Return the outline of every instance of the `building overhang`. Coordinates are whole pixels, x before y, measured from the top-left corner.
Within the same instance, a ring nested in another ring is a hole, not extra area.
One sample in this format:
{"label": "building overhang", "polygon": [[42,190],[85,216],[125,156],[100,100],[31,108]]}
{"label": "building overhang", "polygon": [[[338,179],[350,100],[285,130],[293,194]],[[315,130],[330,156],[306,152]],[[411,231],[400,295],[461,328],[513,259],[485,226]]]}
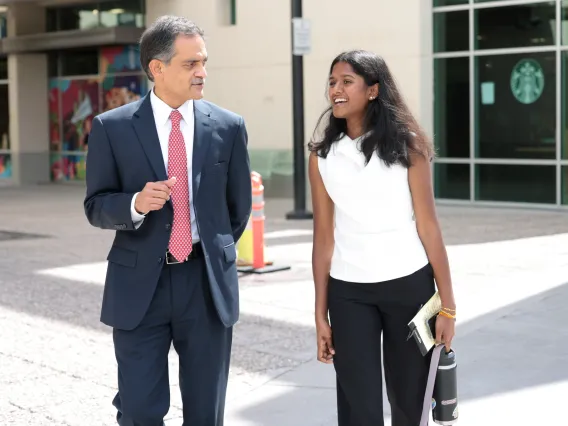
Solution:
{"label": "building overhang", "polygon": [[143,28],[129,27],[114,27],[110,28],[99,28],[87,30],[75,30],[43,33],[0,39],[0,54],[27,53],[36,53],[54,50],[99,46],[106,45],[137,44],[144,30]]}

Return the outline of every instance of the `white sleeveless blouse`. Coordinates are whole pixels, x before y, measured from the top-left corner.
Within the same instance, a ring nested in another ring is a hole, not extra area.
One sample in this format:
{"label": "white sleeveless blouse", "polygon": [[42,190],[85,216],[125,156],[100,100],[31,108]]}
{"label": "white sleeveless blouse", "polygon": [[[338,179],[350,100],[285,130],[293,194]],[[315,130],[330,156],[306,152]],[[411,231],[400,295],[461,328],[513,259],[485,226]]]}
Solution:
{"label": "white sleeveless blouse", "polygon": [[374,283],[398,278],[409,275],[423,267],[429,262],[417,231],[408,179],[408,170],[400,165],[386,166],[375,153],[366,166],[364,154],[359,150],[359,139],[354,141],[345,135],[333,145],[326,159],[318,157],[319,171],[327,191],[335,206],[335,245],[331,265],[330,275],[338,280],[360,283]]}

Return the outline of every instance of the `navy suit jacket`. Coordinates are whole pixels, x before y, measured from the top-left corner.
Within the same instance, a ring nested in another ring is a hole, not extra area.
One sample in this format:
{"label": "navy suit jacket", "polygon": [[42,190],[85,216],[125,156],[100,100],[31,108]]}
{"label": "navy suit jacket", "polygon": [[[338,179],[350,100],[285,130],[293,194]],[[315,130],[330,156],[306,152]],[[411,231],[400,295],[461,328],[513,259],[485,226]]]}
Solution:
{"label": "navy suit jacket", "polygon": [[[160,276],[169,242],[173,217],[173,205],[169,200],[161,210],[150,212],[137,230],[131,218],[131,201],[134,194],[142,190],[147,182],[168,180],[150,100],[149,94],[142,99],[99,115],[93,121],[87,157],[86,192],[84,207],[87,218],[92,226],[117,231],[107,258],[108,264],[100,321],[114,328],[130,330],[138,325],[148,309]],[[252,199],[249,156],[247,150],[247,132],[242,118],[207,101],[194,101],[195,126],[192,171],[194,208],[201,243],[205,254],[206,269],[213,300],[220,318],[226,327],[234,326],[239,316],[239,296],[235,245],[245,228],[250,216]]]}

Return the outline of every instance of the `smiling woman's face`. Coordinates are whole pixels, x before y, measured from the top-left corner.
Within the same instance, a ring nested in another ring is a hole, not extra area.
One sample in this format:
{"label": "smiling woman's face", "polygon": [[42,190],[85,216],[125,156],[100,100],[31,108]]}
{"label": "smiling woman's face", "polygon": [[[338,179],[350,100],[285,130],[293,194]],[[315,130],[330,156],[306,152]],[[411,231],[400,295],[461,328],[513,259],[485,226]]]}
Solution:
{"label": "smiling woman's face", "polygon": [[333,115],[337,118],[347,119],[363,117],[369,103],[370,89],[366,84],[363,78],[354,71],[350,64],[343,62],[338,62],[333,68],[329,80],[329,84],[328,95],[333,108]]}

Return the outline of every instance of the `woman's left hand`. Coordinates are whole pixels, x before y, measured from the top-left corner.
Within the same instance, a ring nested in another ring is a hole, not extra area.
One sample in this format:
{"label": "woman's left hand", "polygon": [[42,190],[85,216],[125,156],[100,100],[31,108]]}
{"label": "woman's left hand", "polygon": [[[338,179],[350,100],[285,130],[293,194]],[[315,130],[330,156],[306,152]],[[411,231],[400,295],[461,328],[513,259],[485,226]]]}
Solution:
{"label": "woman's left hand", "polygon": [[455,319],[448,318],[442,315],[438,315],[436,319],[435,330],[436,328],[436,344],[444,344],[446,348],[446,352],[449,352],[451,348],[451,343],[453,338],[455,334]]}

